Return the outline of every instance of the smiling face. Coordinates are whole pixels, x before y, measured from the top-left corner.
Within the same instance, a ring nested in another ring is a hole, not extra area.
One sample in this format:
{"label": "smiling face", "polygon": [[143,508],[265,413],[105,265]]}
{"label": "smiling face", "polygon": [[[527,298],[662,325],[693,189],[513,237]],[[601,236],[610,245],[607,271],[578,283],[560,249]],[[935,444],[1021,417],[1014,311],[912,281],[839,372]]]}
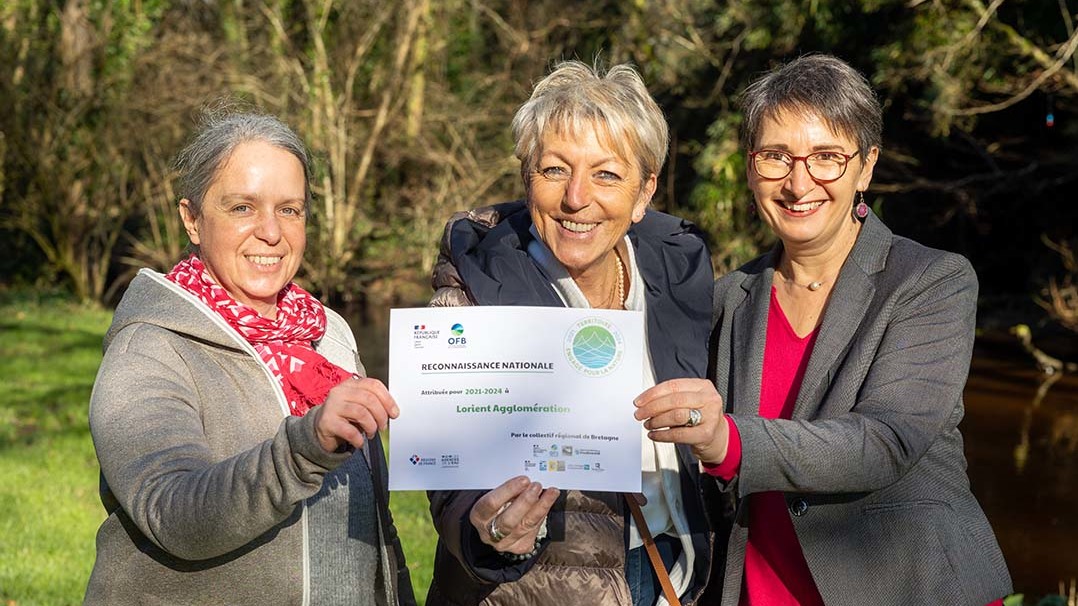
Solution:
{"label": "smiling face", "polygon": [[191,242],[199,247],[199,255],[213,279],[238,301],[253,308],[265,317],[275,318],[277,294],[294,278],[301,262],[305,246],[305,184],[303,167],[297,158],[287,151],[262,141],[254,141],[238,145],[219,170],[207,191],[199,215],[195,216],[189,200],[180,200],[180,213]]}
{"label": "smiling face", "polygon": [[529,174],[528,199],[532,219],[541,238],[575,280],[591,272],[600,272],[607,261],[613,262],[609,254],[626,233],[632,223],[640,221],[655,190],[656,175],[642,176],[638,167],[610,149],[598,136],[595,128],[585,128],[582,133],[570,134],[549,132],[542,137],[536,169]]}
{"label": "smiling face", "polygon": [[[787,250],[826,250],[839,241],[850,242],[856,237],[860,224],[851,215],[855,193],[868,188],[879,150],[874,147],[866,154],[859,154],[850,160],[842,177],[832,182],[817,181],[810,176],[803,161],[795,161],[791,173],[782,179],[765,179],[756,174],[750,163],[747,168],[749,185],[754,195],[758,214],[783,242]],[[780,150],[795,156],[803,156],[820,151],[836,151],[845,154],[857,153],[857,144],[848,136],[834,132],[817,114],[780,111],[776,115],[764,118],[754,150]]]}

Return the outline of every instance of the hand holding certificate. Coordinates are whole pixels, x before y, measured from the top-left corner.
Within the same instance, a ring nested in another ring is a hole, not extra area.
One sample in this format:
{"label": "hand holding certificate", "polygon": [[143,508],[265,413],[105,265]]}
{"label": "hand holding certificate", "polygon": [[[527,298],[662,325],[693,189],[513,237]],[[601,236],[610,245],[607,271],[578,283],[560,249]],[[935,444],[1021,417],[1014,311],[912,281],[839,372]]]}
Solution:
{"label": "hand holding certificate", "polygon": [[394,309],[391,313],[389,387],[402,412],[391,428],[389,481],[391,490],[490,489],[519,474],[558,488],[627,492],[640,492],[641,425],[634,418],[633,399],[640,393],[645,343],[643,313],[592,309],[487,306],[483,307]]}

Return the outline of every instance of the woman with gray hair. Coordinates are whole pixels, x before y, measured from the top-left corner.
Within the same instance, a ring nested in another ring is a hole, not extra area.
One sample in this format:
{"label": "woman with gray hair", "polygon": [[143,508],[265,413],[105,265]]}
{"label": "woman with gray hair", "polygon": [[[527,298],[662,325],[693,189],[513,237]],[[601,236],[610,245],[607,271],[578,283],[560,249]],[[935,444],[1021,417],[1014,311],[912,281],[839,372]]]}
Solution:
{"label": "woman with gray hair", "polygon": [[399,410],[381,381],[365,377],[353,335],[345,321],[292,281],[302,261],[310,192],[308,154],[296,134],[276,118],[246,112],[213,115],[179,156],[181,216],[194,252],[165,275],[144,269],[132,281],[114,315],[90,403],[90,427],[101,470],[101,499],[108,515],[98,531],[96,560],[85,597],[85,604],[322,604],[389,606],[414,604],[408,572],[389,511],[384,459],[378,433]]}
{"label": "woman with gray hair", "polygon": [[698,427],[653,431],[655,441],[694,442],[694,452],[722,484],[733,514],[721,603],[728,606],[773,604],[884,605],[936,604],[982,606],[1011,592],[1010,576],[991,528],[970,489],[958,426],[963,414],[962,395],[973,347],[978,281],[967,259],[896,236],[868,209],[862,192],[869,186],[881,146],[881,107],[864,77],[838,58],[812,54],[778,67],[750,85],[742,97],[742,139],[756,212],[780,240],[773,250],[718,280],[715,287],[716,323],[711,341],[712,381],[681,379],[658,385],[638,398],[638,415],[650,427],[664,427],[694,408],[709,410],[724,402],[726,414],[709,440],[697,435]]}
{"label": "woman with gray hair", "polygon": [[[642,380],[645,385],[673,378],[705,376],[706,342],[710,324],[712,274],[708,250],[699,232],[688,222],[648,209],[666,155],[668,134],[664,117],[634,69],[620,64],[604,72],[572,60],[561,64],[537,85],[512,122],[526,199],[455,215],[447,225],[433,283],[437,291],[431,305],[525,305],[638,310],[645,312],[648,349]],[[587,604],[636,606],[699,601],[710,574],[714,539],[704,508],[704,491],[718,485],[702,474],[688,447],[643,440],[641,459],[644,496],[545,488],[524,475],[512,478],[490,491],[438,491],[430,493],[431,512],[439,537],[428,605],[492,605]],[[722,410],[704,411],[714,426]],[[588,399],[604,405],[603,394],[591,394]]]}

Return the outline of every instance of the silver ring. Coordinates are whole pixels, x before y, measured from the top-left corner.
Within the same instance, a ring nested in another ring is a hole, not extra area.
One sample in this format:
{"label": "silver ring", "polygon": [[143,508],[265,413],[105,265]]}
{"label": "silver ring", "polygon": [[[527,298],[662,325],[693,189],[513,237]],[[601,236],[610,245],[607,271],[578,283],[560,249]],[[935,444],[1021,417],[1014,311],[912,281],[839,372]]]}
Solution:
{"label": "silver ring", "polygon": [[687,421],[684,425],[686,427],[694,427],[700,424],[702,418],[702,414],[699,409],[689,409],[689,417]]}
{"label": "silver ring", "polygon": [[488,527],[488,530],[490,537],[494,543],[500,542],[506,538],[506,535],[499,530],[497,526],[497,515],[490,520]]}

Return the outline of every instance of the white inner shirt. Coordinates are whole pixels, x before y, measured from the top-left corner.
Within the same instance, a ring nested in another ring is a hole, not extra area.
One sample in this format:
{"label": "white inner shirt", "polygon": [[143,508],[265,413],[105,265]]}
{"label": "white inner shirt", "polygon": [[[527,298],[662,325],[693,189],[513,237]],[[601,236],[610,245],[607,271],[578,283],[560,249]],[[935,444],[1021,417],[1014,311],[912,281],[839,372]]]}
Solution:
{"label": "white inner shirt", "polygon": [[[641,459],[642,479],[642,491],[648,502],[641,509],[649,530],[654,537],[664,533],[681,539],[682,552],[669,574],[672,584],[680,597],[688,588],[695,556],[682,500],[677,451],[673,444],[654,442],[647,437],[647,431],[641,423],[642,439]],[[567,307],[590,308],[590,303],[572,278],[541,239],[534,225],[529,229],[534,238],[527,250]],[[636,262],[635,251],[630,239],[626,235],[623,239],[628,255],[630,283],[624,309],[646,312],[645,286]],[[642,391],[656,385],[650,350],[646,346],[642,371]],[[629,549],[643,546],[643,541],[634,520],[630,516]],[[665,596],[660,595],[656,606],[666,606]],[[645,344],[648,341],[645,322]]]}

